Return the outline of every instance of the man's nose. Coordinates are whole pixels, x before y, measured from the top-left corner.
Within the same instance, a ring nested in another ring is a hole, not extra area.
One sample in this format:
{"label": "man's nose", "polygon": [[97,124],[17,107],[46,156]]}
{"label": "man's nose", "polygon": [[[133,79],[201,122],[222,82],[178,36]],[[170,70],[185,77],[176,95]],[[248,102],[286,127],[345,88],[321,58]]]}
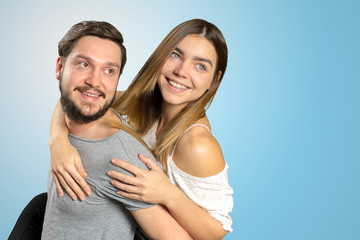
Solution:
{"label": "man's nose", "polygon": [[94,71],[89,72],[88,76],[86,78],[85,83],[90,86],[94,88],[96,88],[100,87],[101,83],[101,71],[96,70],[92,70]]}

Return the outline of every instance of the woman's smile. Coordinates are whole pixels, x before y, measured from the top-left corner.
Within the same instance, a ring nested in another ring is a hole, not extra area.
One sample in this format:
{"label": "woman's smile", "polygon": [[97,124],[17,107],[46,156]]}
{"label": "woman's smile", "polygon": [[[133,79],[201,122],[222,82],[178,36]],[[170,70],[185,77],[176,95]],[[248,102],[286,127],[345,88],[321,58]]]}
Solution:
{"label": "woman's smile", "polygon": [[174,50],[165,63],[162,70],[158,83],[163,99],[163,101],[171,105],[175,105],[183,107],[187,104],[200,98],[210,86],[214,76],[215,67],[217,60],[217,56],[215,48],[209,40],[201,36],[193,34],[190,34],[183,39]]}

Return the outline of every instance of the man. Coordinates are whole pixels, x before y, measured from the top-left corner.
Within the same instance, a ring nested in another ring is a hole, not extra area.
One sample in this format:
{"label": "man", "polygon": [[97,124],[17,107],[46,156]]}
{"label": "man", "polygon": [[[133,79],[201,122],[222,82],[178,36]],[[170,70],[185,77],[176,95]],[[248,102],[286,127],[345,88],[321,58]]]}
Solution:
{"label": "man", "polygon": [[136,221],[151,239],[186,239],[190,237],[163,207],[124,198],[117,194],[106,174],[109,170],[124,171],[111,164],[111,159],[118,158],[128,161],[144,169],[147,167],[138,159],[138,154],[151,155],[147,148],[126,131],[114,127],[109,120],[120,122],[120,118],[110,107],[114,100],[119,77],[126,61],[126,54],[121,34],[110,24],[105,22],[88,21],[75,24],[59,43],[59,56],[56,66],[56,78],[60,81],[61,103],[69,130],[69,140],[78,150],[88,175],[86,179],[91,188],[92,194],[82,201],[74,201],[67,195],[59,198],[51,172],[48,179],[48,197],[42,235],[42,239],[133,239],[136,226]]}

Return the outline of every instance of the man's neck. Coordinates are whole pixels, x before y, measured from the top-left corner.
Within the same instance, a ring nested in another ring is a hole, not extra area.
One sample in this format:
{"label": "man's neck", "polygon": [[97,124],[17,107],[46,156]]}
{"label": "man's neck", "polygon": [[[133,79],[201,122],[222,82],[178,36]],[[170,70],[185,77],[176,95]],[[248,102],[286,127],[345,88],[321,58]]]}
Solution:
{"label": "man's neck", "polygon": [[104,116],[96,120],[86,124],[81,124],[69,119],[66,115],[65,117],[66,119],[66,123],[69,129],[69,133],[82,138],[85,138],[94,140],[106,138],[112,135],[118,131],[118,129],[111,126],[111,124],[105,119],[110,119],[118,121],[120,121],[119,117],[110,109],[105,113],[105,115]]}

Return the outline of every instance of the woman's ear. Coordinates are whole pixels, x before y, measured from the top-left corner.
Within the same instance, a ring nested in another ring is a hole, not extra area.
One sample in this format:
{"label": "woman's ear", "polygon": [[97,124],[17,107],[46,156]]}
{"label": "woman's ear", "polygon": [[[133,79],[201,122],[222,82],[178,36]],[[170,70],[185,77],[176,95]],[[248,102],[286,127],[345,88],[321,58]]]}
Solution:
{"label": "woman's ear", "polygon": [[220,70],[217,75],[217,79],[215,80],[219,81],[221,79],[222,73]]}
{"label": "woman's ear", "polygon": [[63,62],[61,58],[59,56],[56,63],[56,72],[55,70],[56,74],[56,77],[59,81],[60,80],[63,67]]}

